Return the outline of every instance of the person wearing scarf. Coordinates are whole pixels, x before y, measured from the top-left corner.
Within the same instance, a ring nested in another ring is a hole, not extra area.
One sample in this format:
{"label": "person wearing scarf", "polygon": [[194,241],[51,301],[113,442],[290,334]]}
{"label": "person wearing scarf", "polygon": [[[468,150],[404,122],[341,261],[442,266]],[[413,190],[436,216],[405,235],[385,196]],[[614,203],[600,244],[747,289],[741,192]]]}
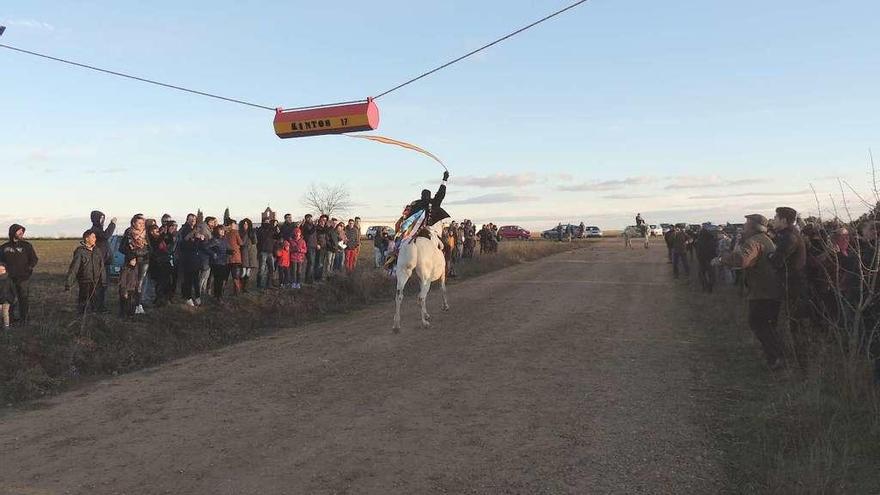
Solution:
{"label": "person wearing scarf", "polygon": [[119,246],[119,250],[124,256],[124,261],[120,276],[119,286],[120,302],[120,313],[124,316],[128,316],[145,313],[141,300],[144,283],[149,267],[150,246],[148,242],[145,224],[145,217],[141,214],[137,214],[131,218],[130,226],[125,232]]}

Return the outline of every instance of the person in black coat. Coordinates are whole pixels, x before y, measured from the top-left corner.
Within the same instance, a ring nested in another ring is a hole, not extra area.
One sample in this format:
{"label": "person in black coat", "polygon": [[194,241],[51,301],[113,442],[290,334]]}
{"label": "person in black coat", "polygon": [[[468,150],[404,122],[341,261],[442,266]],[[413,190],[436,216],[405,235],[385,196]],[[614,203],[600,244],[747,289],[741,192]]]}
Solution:
{"label": "person in black coat", "polygon": [[697,236],[695,243],[696,254],[698,262],[698,272],[703,291],[711,293],[713,291],[715,280],[715,272],[711,264],[712,260],[718,256],[717,241],[716,235],[710,226],[703,226]]}
{"label": "person in black coat", "polygon": [[[109,245],[109,241],[115,232],[116,228],[116,218],[111,218],[110,222],[105,228],[105,213],[95,210],[90,213],[90,218],[92,225],[89,230],[95,234],[96,238],[96,248],[103,256],[104,265],[107,278],[110,276],[109,270],[112,265],[112,254]],[[103,284],[97,288],[95,293],[92,299],[98,311],[103,312],[106,307],[106,294],[107,284]]]}
{"label": "person in black coat", "polygon": [[17,303],[10,308],[11,313],[18,311],[19,319],[26,324],[29,316],[29,281],[34,269],[38,262],[38,257],[32,245],[24,240],[25,228],[18,224],[12,224],[9,229],[9,241],[0,246],[0,262],[5,264],[16,295]]}
{"label": "person in black coat", "polygon": [[0,317],[4,329],[8,329],[10,326],[10,313],[11,305],[15,303],[16,299],[15,290],[7,272],[6,264],[0,263]]}
{"label": "person in black coat", "polygon": [[450,174],[447,170],[443,175],[442,183],[433,197],[428,189],[424,189],[421,194],[421,198],[410,203],[408,208],[411,215],[423,210],[427,210],[427,216],[426,225],[431,226],[451,216],[441,207],[442,202],[445,198],[446,190],[446,184]]}

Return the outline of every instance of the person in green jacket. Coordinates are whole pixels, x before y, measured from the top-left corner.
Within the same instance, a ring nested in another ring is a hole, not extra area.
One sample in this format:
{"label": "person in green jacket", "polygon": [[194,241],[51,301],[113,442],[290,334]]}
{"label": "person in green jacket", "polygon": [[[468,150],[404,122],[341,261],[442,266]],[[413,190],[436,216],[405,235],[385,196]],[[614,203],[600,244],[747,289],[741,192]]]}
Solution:
{"label": "person in green jacket", "polygon": [[97,237],[94,231],[88,230],[83,233],[81,244],[75,249],[71,263],[68,270],[65,285],[65,291],[69,291],[72,284],[76,282],[78,286],[78,312],[83,315],[87,308],[94,312],[100,310],[102,306],[99,296],[102,289],[106,287],[107,281],[107,276],[105,268],[105,255],[101,250],[96,248]]}

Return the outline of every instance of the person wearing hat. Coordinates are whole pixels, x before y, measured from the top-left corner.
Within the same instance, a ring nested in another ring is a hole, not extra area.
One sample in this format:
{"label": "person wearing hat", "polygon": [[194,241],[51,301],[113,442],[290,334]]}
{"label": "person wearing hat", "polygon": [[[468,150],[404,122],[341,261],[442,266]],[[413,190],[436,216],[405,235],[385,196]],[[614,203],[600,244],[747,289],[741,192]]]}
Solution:
{"label": "person wearing hat", "polygon": [[787,317],[796,344],[803,344],[803,335],[800,335],[800,320],[804,315],[804,308],[803,295],[805,284],[806,246],[803,238],[797,227],[797,212],[791,207],[778,207],[773,222],[775,237],[776,250],[770,258],[771,262],[776,270],[782,285]]}
{"label": "person wearing hat", "polygon": [[743,229],[743,239],[739,248],[731,253],[726,253],[717,258],[717,262],[732,267],[742,269],[748,289],[748,321],[751,329],[761,344],[768,364],[774,371],[785,366],[782,341],[776,330],[782,294],[776,271],[769,258],[777,248],[767,235],[769,221],[761,214],[746,215],[746,222]]}

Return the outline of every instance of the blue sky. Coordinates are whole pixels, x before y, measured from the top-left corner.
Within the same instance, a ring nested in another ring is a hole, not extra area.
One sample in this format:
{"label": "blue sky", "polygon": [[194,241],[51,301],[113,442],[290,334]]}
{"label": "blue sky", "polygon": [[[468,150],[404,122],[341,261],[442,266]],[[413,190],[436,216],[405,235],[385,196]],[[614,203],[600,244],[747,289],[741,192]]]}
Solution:
{"label": "blue sky", "polygon": [[[454,217],[546,228],[558,221],[584,221],[611,229],[625,225],[638,210],[651,221],[737,220],[745,213],[784,204],[815,212],[810,183],[818,190],[823,207],[832,208],[828,194],[839,194],[838,176],[862,192],[868,189],[867,149],[877,144],[880,111],[877,19],[880,5],[871,1],[626,1],[593,1],[468,60],[381,99],[380,134],[418,144],[442,157],[452,171],[449,200]],[[0,50],[0,154],[8,186],[0,198],[0,222],[25,221],[38,234],[77,233],[93,207],[125,219],[135,212],[181,215],[198,207],[215,214],[228,205],[236,217],[255,216],[267,203],[282,212],[306,213],[300,197],[309,183],[348,183],[363,218],[390,219],[423,187],[435,187],[442,170],[431,160],[401,149],[333,136],[280,141],[272,132],[272,113],[139,84]],[[8,26],[3,43],[272,106],[296,106],[368,97],[567,4],[560,1],[487,1],[405,2],[401,0],[318,2],[54,2],[7,0],[0,9],[0,22]]]}

